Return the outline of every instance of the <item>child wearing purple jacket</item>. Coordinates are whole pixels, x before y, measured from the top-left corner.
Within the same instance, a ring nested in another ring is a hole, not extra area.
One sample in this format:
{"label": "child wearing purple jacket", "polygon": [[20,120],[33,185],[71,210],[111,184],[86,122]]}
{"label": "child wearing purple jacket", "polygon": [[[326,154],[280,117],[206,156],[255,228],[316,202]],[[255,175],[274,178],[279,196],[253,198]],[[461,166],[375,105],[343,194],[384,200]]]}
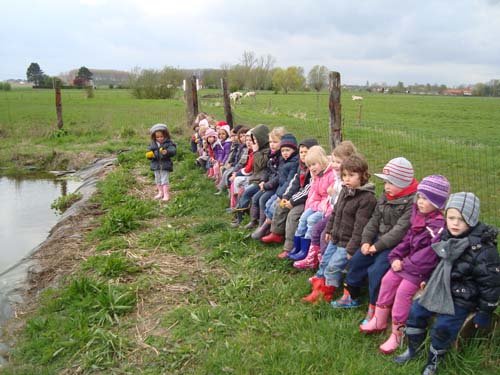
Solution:
{"label": "child wearing purple jacket", "polygon": [[405,324],[408,317],[414,296],[420,287],[420,283],[429,277],[438,262],[438,257],[430,245],[439,242],[444,226],[444,218],[441,211],[444,207],[450,191],[450,185],[447,179],[440,175],[432,175],[423,179],[418,186],[416,201],[414,205],[411,220],[411,226],[404,238],[387,256],[391,267],[382,280],[374,315],[367,323],[361,324],[359,328],[361,332],[370,333],[386,331],[388,315],[392,312],[392,332],[388,340],[379,347],[380,351],[385,354],[389,354],[395,351],[399,345],[402,335],[401,329]]}

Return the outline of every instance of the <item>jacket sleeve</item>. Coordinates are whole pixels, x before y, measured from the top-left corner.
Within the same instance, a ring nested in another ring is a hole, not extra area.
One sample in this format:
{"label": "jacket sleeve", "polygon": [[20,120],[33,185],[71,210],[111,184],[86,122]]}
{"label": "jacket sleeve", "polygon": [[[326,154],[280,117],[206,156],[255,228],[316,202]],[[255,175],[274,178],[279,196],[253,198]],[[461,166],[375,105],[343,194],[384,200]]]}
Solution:
{"label": "jacket sleeve", "polygon": [[168,145],[167,150],[167,154],[170,158],[171,157],[175,155],[177,150],[176,149],[176,144],[172,142],[171,141]]}
{"label": "jacket sleeve", "polygon": [[304,188],[295,193],[290,200],[291,205],[293,206],[297,206],[306,203],[311,186],[311,183],[310,183],[306,185],[305,184]]}
{"label": "jacket sleeve", "polygon": [[396,247],[392,249],[388,255],[388,260],[390,265],[395,260],[402,260],[409,254],[410,250],[411,228],[407,230],[407,232],[403,239]]}
{"label": "jacket sleeve", "polygon": [[360,247],[361,241],[361,237],[363,230],[367,223],[369,221],[377,202],[375,197],[370,193],[368,193],[365,199],[360,202],[360,208],[357,210],[355,220],[351,237],[346,246],[346,251],[352,256]]}
{"label": "jacket sleeve", "polygon": [[381,219],[381,211],[377,205],[383,203],[379,200],[376,205],[371,217],[364,229],[362,233],[361,244],[366,243],[372,245],[376,239],[378,232],[379,227],[379,223]]}
{"label": "jacket sleeve", "polygon": [[282,196],[282,198],[289,200],[293,195],[294,194],[299,191],[300,186],[299,175],[298,173],[295,173],[285,190]]}
{"label": "jacket sleeve", "polygon": [[407,231],[410,226],[410,220],[412,212],[412,203],[407,204],[403,213],[399,218],[396,223],[389,231],[378,238],[374,245],[377,251],[386,249],[391,248],[397,245],[401,240]]}
{"label": "jacket sleeve", "polygon": [[495,246],[490,245],[487,249],[482,251],[477,258],[473,271],[479,291],[479,311],[486,314],[490,314],[498,307],[500,294],[500,261],[498,251]]}
{"label": "jacket sleeve", "polygon": [[276,192],[276,194],[279,196],[277,197],[282,197],[290,182],[294,177],[294,173],[295,175],[296,168],[288,168],[288,170],[286,174],[285,181],[283,184],[284,185],[279,186]]}

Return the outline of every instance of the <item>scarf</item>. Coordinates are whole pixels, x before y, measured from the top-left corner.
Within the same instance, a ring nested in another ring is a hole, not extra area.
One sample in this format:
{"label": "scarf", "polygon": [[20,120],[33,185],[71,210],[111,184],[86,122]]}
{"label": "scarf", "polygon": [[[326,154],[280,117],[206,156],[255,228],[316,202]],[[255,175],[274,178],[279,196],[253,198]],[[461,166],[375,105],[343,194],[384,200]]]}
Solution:
{"label": "scarf", "polygon": [[308,170],[306,164],[301,161],[299,161],[299,179],[300,187],[302,187],[302,189],[305,185],[305,180]]}
{"label": "scarf", "polygon": [[419,304],[428,310],[435,313],[451,315],[455,314],[453,299],[451,293],[451,271],[454,261],[459,258],[462,254],[470,245],[469,237],[463,238],[452,238],[432,245],[433,249],[441,260],[433,272],[419,301]]}
{"label": "scarf", "polygon": [[415,179],[414,178],[410,185],[405,188],[400,192],[394,195],[390,195],[386,193],[385,194],[388,201],[391,201],[399,198],[405,196],[415,193],[417,190],[418,184],[419,184],[417,180]]}

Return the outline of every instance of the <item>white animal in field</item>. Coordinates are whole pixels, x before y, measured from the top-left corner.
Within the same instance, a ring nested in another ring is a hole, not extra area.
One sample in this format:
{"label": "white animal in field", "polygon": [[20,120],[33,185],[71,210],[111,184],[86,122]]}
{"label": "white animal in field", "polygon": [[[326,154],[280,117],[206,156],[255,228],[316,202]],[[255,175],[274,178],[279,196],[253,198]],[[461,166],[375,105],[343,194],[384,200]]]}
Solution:
{"label": "white animal in field", "polygon": [[230,99],[234,104],[237,104],[241,103],[241,99],[243,96],[244,95],[240,92],[234,92],[229,95]]}
{"label": "white animal in field", "polygon": [[254,98],[255,100],[256,96],[256,92],[254,91],[249,91],[251,92],[247,92],[244,96],[246,98]]}
{"label": "white animal in field", "polygon": [[354,101],[363,100],[363,97],[360,96],[352,95],[352,100]]}

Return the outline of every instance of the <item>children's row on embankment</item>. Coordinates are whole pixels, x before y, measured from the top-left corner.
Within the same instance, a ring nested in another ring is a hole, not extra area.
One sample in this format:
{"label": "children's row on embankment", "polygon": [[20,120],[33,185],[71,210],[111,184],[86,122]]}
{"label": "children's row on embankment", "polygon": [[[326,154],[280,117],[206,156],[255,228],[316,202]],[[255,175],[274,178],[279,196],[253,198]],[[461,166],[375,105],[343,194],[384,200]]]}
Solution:
{"label": "children's row on embankment", "polygon": [[431,317],[436,316],[431,331],[431,343],[423,374],[436,374],[442,358],[455,340],[466,318],[473,313],[475,328],[488,327],[500,298],[500,262],[497,246],[498,228],[479,222],[480,200],[473,192],[461,192],[450,195],[450,182],[437,173],[416,181],[411,161],[402,156],[395,157],[375,176],[383,182],[384,190],[380,197],[376,197],[367,162],[350,141],[341,142],[329,156],[314,138],[300,140],[282,127],[268,128],[265,124],[251,128],[239,125],[231,129],[225,122],[216,122],[204,113],[195,119],[191,150],[198,155],[197,163],[214,182],[217,189],[214,194],[228,196],[228,211],[234,216],[230,226],[238,229],[248,213],[249,221],[243,228],[252,230],[251,238],[262,242],[283,244],[283,249],[277,256],[296,268],[316,271],[310,278],[312,292],[303,298],[304,303],[316,303],[322,299],[337,309],[359,308],[362,289],[368,287],[368,307],[366,316],[359,326],[359,331],[365,334],[385,331],[391,316],[390,335],[378,348],[381,353],[390,354],[396,351],[406,333],[408,344],[406,351],[394,358],[394,363],[403,364],[415,357],[423,345]]}

